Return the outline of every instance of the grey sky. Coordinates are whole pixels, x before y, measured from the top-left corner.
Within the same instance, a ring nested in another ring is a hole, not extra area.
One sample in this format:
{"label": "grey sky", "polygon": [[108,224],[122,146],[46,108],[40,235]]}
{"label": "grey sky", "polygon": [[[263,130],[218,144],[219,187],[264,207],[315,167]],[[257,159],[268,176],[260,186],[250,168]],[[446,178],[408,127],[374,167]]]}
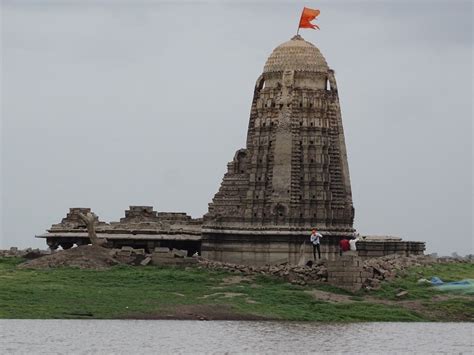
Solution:
{"label": "grey sky", "polygon": [[153,205],[159,211],[185,211],[196,217],[204,214],[236,149],[244,147],[253,87],[271,50],[294,35],[302,6],[321,8],[320,31],[301,30],[302,37],[318,46],[335,72],[340,94],[358,231],[364,233],[400,235],[406,239],[428,241],[428,251],[473,253],[472,176],[472,5],[470,1],[420,2],[381,1],[363,2],[318,1],[313,3],[239,2],[139,2],[131,1],[2,1],[2,171],[2,227],[0,247],[45,245],[32,237],[60,220],[72,206],[90,207],[105,221],[118,220],[130,204]]}

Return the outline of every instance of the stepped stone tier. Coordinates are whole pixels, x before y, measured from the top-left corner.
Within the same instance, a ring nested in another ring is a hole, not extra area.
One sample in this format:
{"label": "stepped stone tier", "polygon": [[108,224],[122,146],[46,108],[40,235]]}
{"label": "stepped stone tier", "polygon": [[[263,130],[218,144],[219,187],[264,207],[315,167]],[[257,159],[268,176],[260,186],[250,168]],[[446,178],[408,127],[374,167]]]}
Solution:
{"label": "stepped stone tier", "polygon": [[[152,251],[157,247],[167,247],[179,249],[186,249],[191,255],[200,250],[202,219],[194,219],[184,213],[168,212],[155,212],[152,206],[130,206],[129,210],[125,210],[125,216],[118,222],[105,223],[96,218],[96,232],[98,237],[107,239],[111,247],[132,246]],[[89,244],[89,240],[85,223],[79,218],[78,213],[84,213],[91,212],[90,208],[70,208],[69,214],[58,224],[53,224],[47,232],[36,237],[41,238],[46,238],[47,244],[55,250],[59,245],[65,249],[71,248],[74,244],[78,245]]]}
{"label": "stepped stone tier", "polygon": [[330,253],[335,252],[339,238],[353,235],[354,210],[352,200],[348,163],[337,87],[334,73],[317,47],[297,36],[275,48],[265,64],[262,75],[257,79],[252,102],[245,149],[238,150],[230,163],[219,190],[214,197],[204,218],[202,251],[204,256],[218,260],[243,263],[265,263],[288,259],[293,262],[297,259],[302,241],[307,240],[312,228],[316,228],[326,237],[323,250]]}

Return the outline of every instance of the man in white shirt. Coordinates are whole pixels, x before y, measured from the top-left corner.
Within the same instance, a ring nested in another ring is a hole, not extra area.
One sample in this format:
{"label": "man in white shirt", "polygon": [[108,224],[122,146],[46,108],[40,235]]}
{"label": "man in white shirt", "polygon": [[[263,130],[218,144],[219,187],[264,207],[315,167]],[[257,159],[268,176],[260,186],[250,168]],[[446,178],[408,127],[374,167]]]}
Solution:
{"label": "man in white shirt", "polygon": [[313,252],[314,260],[316,260],[316,251],[318,252],[318,256],[320,260],[321,259],[320,248],[320,240],[323,236],[314,229],[313,228],[310,238],[310,240],[313,246]]}
{"label": "man in white shirt", "polygon": [[350,248],[351,251],[355,251],[357,250],[356,245],[357,241],[359,241],[359,239],[356,235],[356,238],[349,240]]}

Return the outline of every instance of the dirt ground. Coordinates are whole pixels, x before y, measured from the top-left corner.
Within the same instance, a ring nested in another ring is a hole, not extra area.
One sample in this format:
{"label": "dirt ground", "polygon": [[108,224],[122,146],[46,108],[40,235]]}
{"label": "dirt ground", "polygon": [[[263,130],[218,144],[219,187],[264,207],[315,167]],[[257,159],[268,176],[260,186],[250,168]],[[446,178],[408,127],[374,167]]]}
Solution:
{"label": "dirt ground", "polygon": [[171,306],[159,312],[143,315],[131,315],[126,317],[126,319],[141,319],[160,320],[164,319],[183,320],[271,320],[271,319],[256,315],[241,314],[236,311],[229,305],[215,305],[195,304],[193,305],[181,305]]}

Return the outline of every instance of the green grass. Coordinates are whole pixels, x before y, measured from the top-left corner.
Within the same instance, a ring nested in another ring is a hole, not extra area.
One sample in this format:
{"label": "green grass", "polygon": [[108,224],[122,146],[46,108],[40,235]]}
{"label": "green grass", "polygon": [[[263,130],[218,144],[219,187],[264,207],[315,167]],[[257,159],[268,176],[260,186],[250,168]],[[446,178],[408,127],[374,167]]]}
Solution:
{"label": "green grass", "polygon": [[[48,270],[32,270],[18,269],[14,266],[23,260],[12,258],[0,259],[0,318],[111,318],[138,317],[156,314],[162,314],[173,307],[183,305],[211,305],[215,307],[225,307],[238,315],[250,315],[274,319],[320,321],[416,321],[429,320],[431,317],[397,305],[390,305],[368,302],[361,294],[353,295],[351,303],[331,303],[318,300],[305,291],[315,288],[329,292],[350,295],[348,292],[326,285],[315,287],[293,285],[274,278],[260,276],[252,280],[230,285],[222,284],[224,278],[235,274],[191,268],[156,267],[152,266],[142,267],[120,266],[104,271],[82,270],[71,268],[63,268]],[[391,298],[395,288],[412,286],[413,280],[408,276],[407,280],[395,280],[395,286],[385,286],[377,293],[377,297]],[[456,314],[460,305],[452,302],[442,306]],[[422,287],[422,292],[415,292],[415,288],[410,288],[417,297],[424,298],[423,292],[432,292]],[[224,297],[226,292],[243,294],[230,298]]]}
{"label": "green grass", "polygon": [[434,276],[437,276],[446,282],[457,281],[464,279],[474,279],[474,264],[456,264],[435,264],[431,266],[417,267],[411,268],[405,271],[402,276],[389,283],[383,283],[381,288],[373,293],[377,296],[386,299],[396,299],[396,295],[399,290],[405,290],[409,292],[407,299],[431,299],[433,296],[443,294],[433,288],[428,284],[419,284],[418,280],[422,278],[429,279]]}
{"label": "green grass", "polygon": [[[474,264],[465,264],[436,264],[431,266],[417,267],[411,268],[405,271],[402,276],[388,283],[383,283],[381,288],[371,294],[378,298],[386,300],[397,300],[396,294],[402,290],[408,291],[408,295],[402,298],[404,300],[419,301],[427,313],[426,317],[431,320],[461,320],[474,321],[474,297],[457,292],[442,292],[437,290],[428,284],[419,284],[417,281],[422,278],[429,279],[434,276],[437,276],[446,282],[457,281],[464,279],[474,279]],[[364,294],[362,290],[359,294]]]}

